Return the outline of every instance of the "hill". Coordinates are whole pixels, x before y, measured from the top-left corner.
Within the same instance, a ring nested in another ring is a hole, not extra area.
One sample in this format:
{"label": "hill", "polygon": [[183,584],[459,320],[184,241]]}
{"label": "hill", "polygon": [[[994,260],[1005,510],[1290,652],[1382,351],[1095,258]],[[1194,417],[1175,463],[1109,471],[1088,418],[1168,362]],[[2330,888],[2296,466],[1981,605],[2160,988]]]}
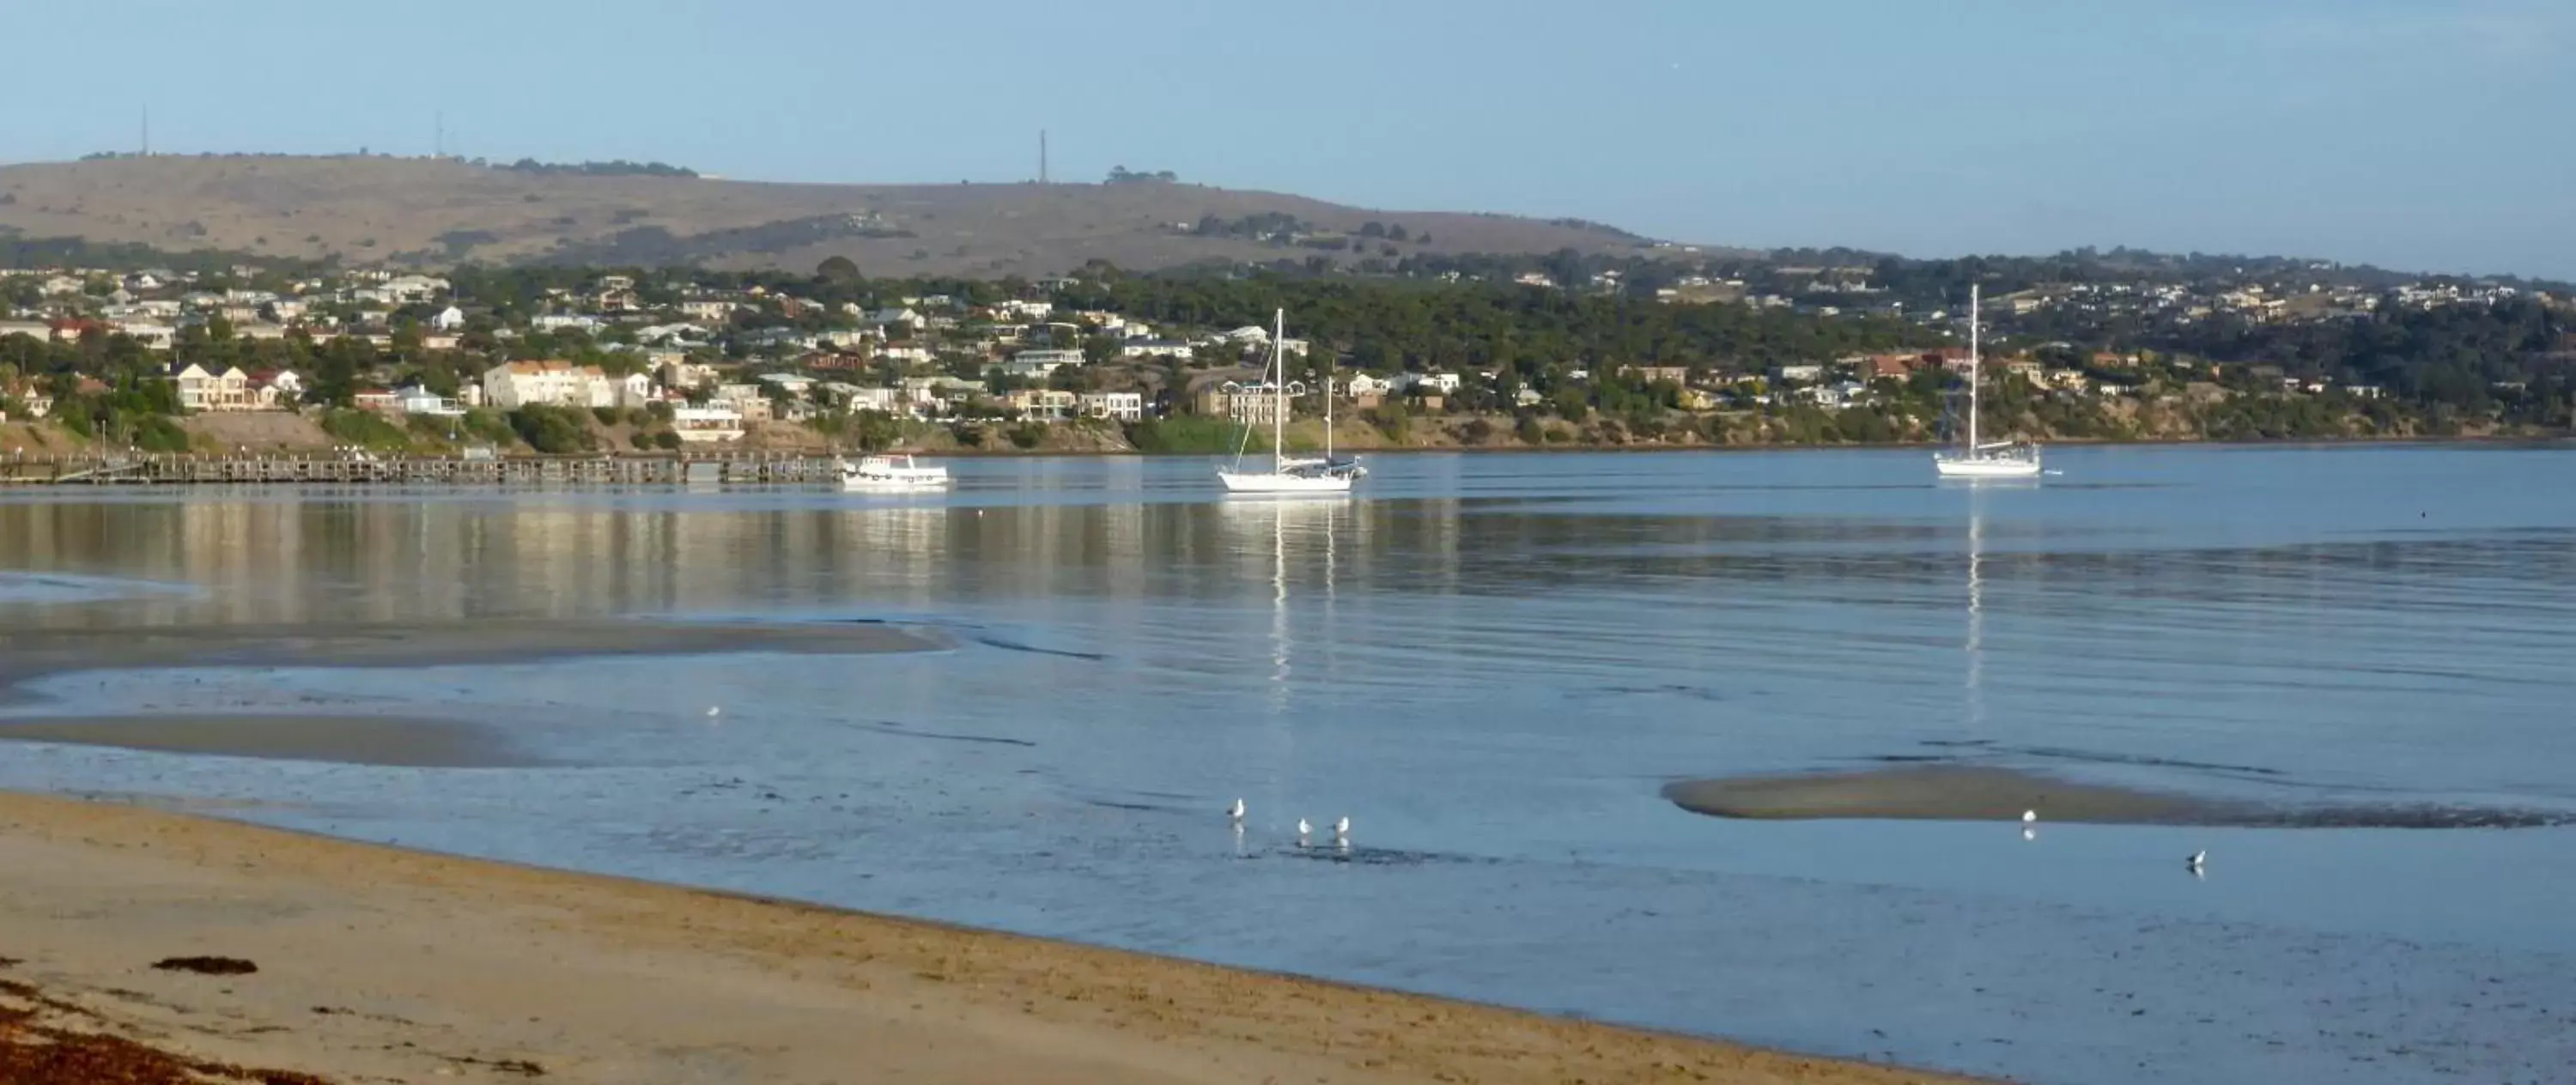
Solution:
{"label": "hill", "polygon": [[430,267],[460,263],[698,264],[717,268],[810,270],[828,256],[847,256],[870,275],[1034,276],[1064,272],[1096,258],[1141,271],[1205,261],[1333,260],[1344,265],[1435,253],[1634,253],[1651,242],[1599,224],[1464,213],[1367,210],[1277,193],[1231,190],[1150,179],[1094,184],[839,185],[759,183],[683,176],[491,167],[447,158],[240,156],[127,157],[0,167],[0,234],[143,245],[162,250],[224,250],[260,256]]}

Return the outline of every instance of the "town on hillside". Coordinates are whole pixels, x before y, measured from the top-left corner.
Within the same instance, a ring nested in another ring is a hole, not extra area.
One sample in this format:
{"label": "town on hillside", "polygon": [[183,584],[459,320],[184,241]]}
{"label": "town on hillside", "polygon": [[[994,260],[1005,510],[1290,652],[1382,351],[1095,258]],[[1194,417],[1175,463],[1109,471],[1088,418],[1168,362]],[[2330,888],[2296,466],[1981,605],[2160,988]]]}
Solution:
{"label": "town on hillside", "polygon": [[[1037,281],[866,280],[845,260],[828,261],[810,277],[669,269],[459,269],[442,274],[255,266],[187,270],[62,268],[0,270],[0,421],[20,424],[6,452],[59,439],[176,452],[334,444],[440,450],[499,445],[552,453],[727,447],[875,447],[1215,451],[1274,407],[1260,384],[1274,350],[1287,361],[1303,426],[1331,399],[1351,444],[1387,446],[1698,444],[1935,440],[1966,365],[1964,290],[1901,265],[1589,261],[1572,256],[1448,268],[1419,284],[1249,274],[1128,276],[1106,267]],[[2260,274],[2222,278],[2094,275],[2002,287],[1986,295],[1988,408],[2002,429],[2076,439],[2402,435],[2563,427],[2576,331],[2568,296],[2516,285],[2436,280],[2371,285],[2277,262]],[[304,427],[248,426],[246,415],[291,416]],[[1293,334],[1275,342],[1266,318],[1282,306]]]}

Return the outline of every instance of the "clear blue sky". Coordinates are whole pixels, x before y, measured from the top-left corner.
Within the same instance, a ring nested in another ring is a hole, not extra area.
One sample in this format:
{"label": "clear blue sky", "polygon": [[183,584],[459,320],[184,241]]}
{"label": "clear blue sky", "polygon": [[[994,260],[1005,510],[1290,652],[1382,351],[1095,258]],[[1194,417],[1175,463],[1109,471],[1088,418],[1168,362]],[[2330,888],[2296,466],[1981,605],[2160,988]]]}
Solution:
{"label": "clear blue sky", "polygon": [[745,179],[873,182],[1031,177],[1036,131],[1051,130],[1055,176],[1095,180],[1115,164],[1379,207],[1583,216],[1678,240],[1762,246],[1845,244],[1921,255],[2050,251],[2080,245],[2308,255],[2418,269],[2576,276],[2576,0],[1446,0],[1253,4],[1219,0],[986,0],[976,3],[451,0],[425,5],[273,0],[255,4],[118,0],[24,0],[8,5],[0,160],[46,160],[135,145],[138,112],[150,106],[156,150],[429,151],[435,113],[445,111],[451,151],[500,159],[655,159]]}

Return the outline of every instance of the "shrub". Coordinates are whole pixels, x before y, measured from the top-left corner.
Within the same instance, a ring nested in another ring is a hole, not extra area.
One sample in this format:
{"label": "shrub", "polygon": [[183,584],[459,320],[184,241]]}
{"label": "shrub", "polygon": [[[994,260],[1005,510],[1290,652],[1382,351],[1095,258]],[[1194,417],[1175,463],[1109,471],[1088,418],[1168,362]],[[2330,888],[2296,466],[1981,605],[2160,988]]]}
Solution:
{"label": "shrub", "polygon": [[593,447],[594,436],[582,423],[581,414],[570,408],[530,405],[510,414],[510,424],[517,436],[538,452],[548,454],[566,454],[584,451]]}
{"label": "shrub", "polygon": [[677,432],[665,430],[652,435],[652,443],[659,449],[671,451],[676,451],[682,447],[683,441]]}
{"label": "shrub", "polygon": [[340,408],[323,411],[319,426],[328,434],[344,442],[374,448],[402,448],[408,446],[409,440],[402,430],[383,417],[368,411]]}

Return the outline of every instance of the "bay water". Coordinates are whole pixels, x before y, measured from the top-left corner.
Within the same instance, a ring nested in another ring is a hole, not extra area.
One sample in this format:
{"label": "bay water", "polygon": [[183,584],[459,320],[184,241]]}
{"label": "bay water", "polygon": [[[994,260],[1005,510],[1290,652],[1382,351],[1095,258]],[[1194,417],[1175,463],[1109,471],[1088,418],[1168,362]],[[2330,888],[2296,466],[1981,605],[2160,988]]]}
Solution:
{"label": "bay water", "polygon": [[[2052,1082],[2549,1081],[2576,1057],[2576,829],[2213,828],[1879,821],[1731,822],[1684,813],[1658,794],[1672,779],[1957,762],[2264,803],[2456,807],[2576,815],[2576,450],[2550,446],[2058,448],[2040,485],[1938,485],[1918,452],[1386,455],[1350,500],[1225,500],[1205,459],[961,459],[952,494],[882,498],[819,490],[48,489],[0,493],[0,622],[12,629],[648,615],[915,624],[948,647],[874,656],[701,655],[391,669],[210,667],[47,676],[0,715],[255,712],[451,717],[496,727],[532,765],[408,769],[37,744],[0,745],[0,787],[258,803],[227,816],[408,846],[778,895],[1858,1057]],[[1348,849],[1292,825],[1353,819]],[[1221,813],[1238,796],[1252,812],[1239,835]]]}

